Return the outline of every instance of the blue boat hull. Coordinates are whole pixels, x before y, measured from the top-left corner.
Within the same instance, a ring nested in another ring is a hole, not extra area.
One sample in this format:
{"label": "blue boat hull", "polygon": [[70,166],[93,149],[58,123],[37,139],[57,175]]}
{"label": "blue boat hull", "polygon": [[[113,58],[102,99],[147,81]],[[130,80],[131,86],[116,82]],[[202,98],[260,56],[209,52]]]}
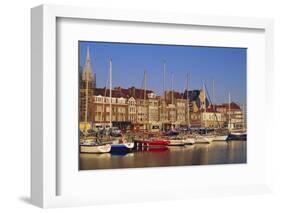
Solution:
{"label": "blue boat hull", "polygon": [[130,152],[132,149],[129,148],[124,145],[119,145],[121,144],[117,145],[112,145],[111,147],[111,151],[112,153],[116,153],[121,152],[122,153],[126,152]]}

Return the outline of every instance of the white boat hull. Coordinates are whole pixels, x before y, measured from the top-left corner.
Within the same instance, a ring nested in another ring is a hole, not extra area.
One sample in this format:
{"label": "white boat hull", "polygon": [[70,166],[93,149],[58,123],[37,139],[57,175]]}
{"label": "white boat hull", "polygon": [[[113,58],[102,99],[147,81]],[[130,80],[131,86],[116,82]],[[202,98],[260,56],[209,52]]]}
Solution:
{"label": "white boat hull", "polygon": [[173,139],[168,141],[170,141],[170,144],[167,146],[184,146],[185,144],[185,140],[183,139]]}
{"label": "white boat hull", "polygon": [[185,140],[185,144],[188,145],[193,145],[195,142],[195,138],[186,138]]}
{"label": "white boat hull", "polygon": [[196,136],[195,139],[195,143],[210,143],[214,140],[214,136]]}
{"label": "white boat hull", "polygon": [[228,135],[219,135],[215,136],[213,141],[226,141],[228,137]]}
{"label": "white boat hull", "polygon": [[80,145],[80,152],[83,153],[106,153],[110,152],[111,148],[111,145],[110,144],[106,144],[104,145]]}

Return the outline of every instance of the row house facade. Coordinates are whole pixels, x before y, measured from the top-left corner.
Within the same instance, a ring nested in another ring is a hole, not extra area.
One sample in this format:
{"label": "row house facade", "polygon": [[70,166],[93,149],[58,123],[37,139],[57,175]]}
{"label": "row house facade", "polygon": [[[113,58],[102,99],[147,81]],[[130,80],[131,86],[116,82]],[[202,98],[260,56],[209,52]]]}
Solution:
{"label": "row house facade", "polygon": [[225,120],[224,127],[226,127],[232,129],[237,129],[244,128],[245,123],[243,114],[243,110],[240,107],[240,106],[233,102],[229,103],[231,104],[227,103],[219,105],[216,106],[216,110],[219,112],[220,112],[225,115]]}
{"label": "row house facade", "polygon": [[213,108],[210,104],[203,89],[199,90],[193,90],[181,92],[173,91],[165,91],[163,96],[157,96],[153,91],[149,90],[140,89],[133,87],[127,88],[117,87],[112,90],[112,95],[110,100],[108,88],[96,88],[96,78],[91,69],[91,65],[89,49],[88,47],[84,69],[79,66],[79,87],[80,91],[79,96],[79,113],[80,129],[85,130],[91,124],[92,128],[113,125],[125,127],[129,125],[143,129],[153,129],[156,127],[163,129],[168,129],[181,126],[202,127],[219,128],[217,127],[236,128],[243,128],[245,124],[241,108],[235,103],[217,105]]}

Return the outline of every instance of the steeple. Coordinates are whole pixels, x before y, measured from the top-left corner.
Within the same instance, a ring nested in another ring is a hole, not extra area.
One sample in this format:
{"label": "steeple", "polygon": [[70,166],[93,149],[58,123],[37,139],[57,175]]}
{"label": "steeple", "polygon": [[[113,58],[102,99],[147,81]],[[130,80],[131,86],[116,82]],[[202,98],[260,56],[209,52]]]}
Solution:
{"label": "steeple", "polygon": [[83,74],[82,79],[82,80],[87,81],[85,80],[92,81],[93,81],[92,71],[91,69],[90,54],[89,45],[87,48],[87,52],[85,65]]}

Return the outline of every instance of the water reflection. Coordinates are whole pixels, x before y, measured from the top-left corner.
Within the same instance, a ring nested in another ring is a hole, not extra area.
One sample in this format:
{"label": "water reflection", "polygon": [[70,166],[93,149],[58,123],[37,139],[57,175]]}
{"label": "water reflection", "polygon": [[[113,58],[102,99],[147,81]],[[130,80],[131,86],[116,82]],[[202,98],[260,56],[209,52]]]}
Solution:
{"label": "water reflection", "polygon": [[80,154],[80,170],[104,169],[125,168],[157,167],[164,166],[202,165],[223,164],[242,163],[246,163],[247,148],[246,141],[230,141],[228,142],[214,142],[210,144],[200,144],[176,147],[177,146],[161,149],[148,149],[138,150],[128,153],[118,153],[112,154],[108,153],[102,154]]}

